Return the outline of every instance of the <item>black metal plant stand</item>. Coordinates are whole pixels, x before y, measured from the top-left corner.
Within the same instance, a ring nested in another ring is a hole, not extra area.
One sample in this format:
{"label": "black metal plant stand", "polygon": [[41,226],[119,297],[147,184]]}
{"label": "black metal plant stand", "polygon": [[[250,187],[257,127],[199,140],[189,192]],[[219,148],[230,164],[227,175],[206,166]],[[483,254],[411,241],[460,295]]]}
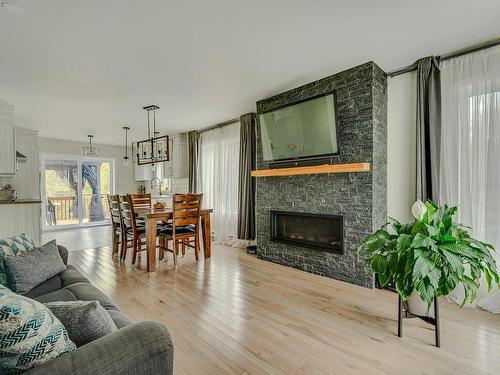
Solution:
{"label": "black metal plant stand", "polygon": [[435,343],[436,347],[440,348],[440,333],[439,310],[438,300],[435,296],[434,301],[434,318],[425,316],[421,316],[412,314],[405,309],[403,305],[403,301],[400,295],[398,294],[399,299],[398,314],[398,336],[402,338],[403,319],[408,318],[419,318],[430,324],[432,324],[435,328]]}

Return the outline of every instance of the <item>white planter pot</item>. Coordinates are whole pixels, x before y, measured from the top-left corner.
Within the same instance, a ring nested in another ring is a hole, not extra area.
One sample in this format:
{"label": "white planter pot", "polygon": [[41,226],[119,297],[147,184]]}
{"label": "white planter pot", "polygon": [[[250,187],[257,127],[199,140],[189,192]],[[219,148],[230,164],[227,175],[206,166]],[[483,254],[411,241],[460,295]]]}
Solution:
{"label": "white planter pot", "polygon": [[416,291],[414,291],[406,302],[408,308],[408,312],[414,315],[423,316],[434,318],[434,301],[431,305],[429,309],[426,303],[424,302]]}

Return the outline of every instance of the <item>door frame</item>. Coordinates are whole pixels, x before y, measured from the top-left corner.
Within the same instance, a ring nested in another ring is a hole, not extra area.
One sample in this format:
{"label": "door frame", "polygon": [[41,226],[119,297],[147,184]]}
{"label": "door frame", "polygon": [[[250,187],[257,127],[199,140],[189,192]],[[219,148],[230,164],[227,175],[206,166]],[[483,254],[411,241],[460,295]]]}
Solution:
{"label": "door frame", "polygon": [[[60,230],[72,229],[96,226],[109,225],[109,221],[105,221],[90,223],[82,223],[83,211],[82,178],[82,163],[87,162],[109,162],[111,170],[110,171],[110,193],[114,195],[116,180],[116,169],[115,167],[116,159],[103,157],[84,157],[79,155],[48,152],[41,152],[40,155],[40,191],[42,203],[41,206],[42,210],[41,211],[42,233]],[[52,226],[48,226],[45,219],[46,209],[46,198],[45,175],[45,166],[47,160],[56,160],[76,162],[78,167],[78,183],[77,187],[78,213],[78,224],[68,224]]]}

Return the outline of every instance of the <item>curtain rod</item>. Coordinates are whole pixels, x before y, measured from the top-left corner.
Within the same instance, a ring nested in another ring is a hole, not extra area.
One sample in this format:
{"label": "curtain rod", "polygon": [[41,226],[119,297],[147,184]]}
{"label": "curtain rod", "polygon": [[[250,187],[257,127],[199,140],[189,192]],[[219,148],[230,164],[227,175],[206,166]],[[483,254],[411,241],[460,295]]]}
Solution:
{"label": "curtain rod", "polygon": [[[439,56],[440,60],[443,61],[464,55],[493,47],[500,45],[500,37],[494,39],[479,43]],[[412,71],[417,70],[417,62],[409,65],[392,71],[387,73],[390,78]]]}
{"label": "curtain rod", "polygon": [[200,133],[208,131],[214,129],[226,126],[240,121],[240,119],[241,118],[237,117],[214,125],[197,130]]}

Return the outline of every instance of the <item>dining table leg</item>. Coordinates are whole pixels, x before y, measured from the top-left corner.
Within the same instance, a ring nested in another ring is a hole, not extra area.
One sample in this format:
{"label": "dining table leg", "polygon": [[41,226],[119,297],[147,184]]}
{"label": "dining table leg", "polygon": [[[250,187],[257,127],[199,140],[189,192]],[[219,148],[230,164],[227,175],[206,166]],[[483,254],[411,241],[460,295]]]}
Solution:
{"label": "dining table leg", "polygon": [[157,227],[156,218],[146,218],[146,235],[147,257],[147,268],[148,272],[154,272],[156,267],[156,249]]}
{"label": "dining table leg", "polygon": [[211,232],[210,213],[201,216],[201,223],[203,234],[202,238],[203,242],[204,255],[205,259],[211,257]]}

